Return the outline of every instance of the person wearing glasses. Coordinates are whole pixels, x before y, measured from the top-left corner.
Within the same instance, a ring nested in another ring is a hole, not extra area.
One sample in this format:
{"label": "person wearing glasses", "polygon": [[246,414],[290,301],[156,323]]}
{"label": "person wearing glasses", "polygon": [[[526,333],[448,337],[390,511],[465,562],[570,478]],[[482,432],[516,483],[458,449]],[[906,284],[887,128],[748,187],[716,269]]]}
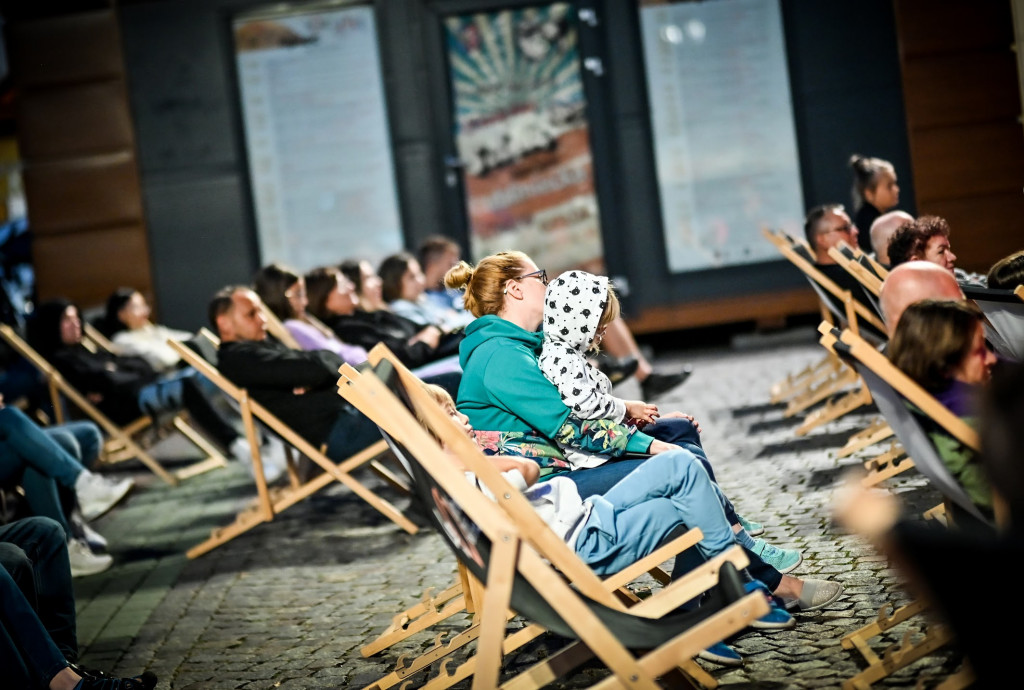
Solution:
{"label": "person wearing glasses", "polygon": [[[537,358],[545,337],[540,330],[546,302],[547,273],[520,251],[505,251],[481,259],[474,267],[462,261],[445,274],[445,286],[465,289],[465,305],[477,318],[467,326],[459,354],[464,373],[458,389],[457,409],[468,418],[475,439],[485,454],[523,456],[537,463],[540,482],[559,476],[573,481],[581,499],[605,494],[622,479],[641,468],[649,457],[667,453],[685,476],[688,507],[714,523],[716,529],[733,539],[720,499],[699,460],[690,451],[608,419],[576,420],[555,386],[542,372]],[[802,580],[784,574],[750,553],[752,574],[794,610],[814,610],[834,602],[842,592],[841,584],[823,580]],[[586,459],[568,460],[561,447],[567,444]],[[792,627],[792,620],[781,620],[777,627]]]}
{"label": "person wearing glasses", "polygon": [[[856,278],[829,256],[829,249],[839,245],[841,241],[854,248],[858,246],[859,230],[847,214],[842,204],[824,204],[811,209],[805,220],[804,229],[806,240],[813,254],[815,267],[841,289],[849,291],[854,299],[860,302],[874,313],[875,308],[868,298],[867,293]],[[841,312],[845,311],[845,306],[830,294],[834,306]],[[869,329],[877,337],[884,337],[865,324],[864,328]]]}

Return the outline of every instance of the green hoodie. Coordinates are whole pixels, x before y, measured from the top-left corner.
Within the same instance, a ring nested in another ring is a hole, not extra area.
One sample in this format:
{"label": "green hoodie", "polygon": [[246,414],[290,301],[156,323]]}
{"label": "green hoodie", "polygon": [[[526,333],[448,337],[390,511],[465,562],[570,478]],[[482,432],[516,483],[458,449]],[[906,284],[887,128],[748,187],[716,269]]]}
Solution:
{"label": "green hoodie", "polygon": [[[569,419],[570,410],[562,401],[557,389],[541,372],[537,358],[543,339],[541,332],[528,332],[512,322],[494,315],[486,315],[471,322],[465,330],[465,338],[460,345],[460,361],[463,371],[457,402],[458,409],[468,417],[485,449],[500,453],[505,448],[486,443],[487,432],[513,433],[533,445],[546,440],[555,457],[561,458],[555,440],[587,452],[616,457],[628,453],[646,453],[653,439],[645,434],[607,420],[590,420],[584,423]],[[552,457],[547,451],[542,456]]]}

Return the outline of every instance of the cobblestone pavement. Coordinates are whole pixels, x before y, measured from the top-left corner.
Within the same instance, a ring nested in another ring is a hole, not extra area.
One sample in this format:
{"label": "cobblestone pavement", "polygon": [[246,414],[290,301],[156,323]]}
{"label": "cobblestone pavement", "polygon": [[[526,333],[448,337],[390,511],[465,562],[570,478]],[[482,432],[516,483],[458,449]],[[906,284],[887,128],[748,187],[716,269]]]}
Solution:
{"label": "cobblestone pavement", "polygon": [[[461,614],[372,657],[363,659],[359,648],[386,628],[395,614],[417,603],[426,588],[444,589],[454,578],[453,562],[436,534],[426,529],[410,537],[339,485],[324,490],[264,525],[193,561],[183,552],[228,521],[255,493],[250,477],[239,463],[169,487],[141,469],[123,469],[139,479],[132,496],[94,525],[109,539],[116,564],[104,574],[75,580],[83,663],[132,675],[148,668],[159,676],[159,688],[362,688],[391,672],[402,655],[413,657],[432,647],[440,631],[452,636],[465,629],[467,618]],[[866,666],[857,653],[841,648],[841,637],[874,619],[883,603],[908,601],[895,572],[858,538],[841,533],[831,523],[828,505],[845,472],[884,448],[876,446],[853,457],[836,460],[835,450],[873,419],[873,410],[855,411],[800,438],[794,432],[803,417],[784,418],[784,406],[768,404],[771,384],[823,357],[811,330],[780,339],[750,338],[741,346],[658,354],[655,365],[668,371],[689,361],[695,372],[685,384],[658,401],[663,411],[680,409],[694,414],[703,425],[703,442],[721,484],[744,516],[766,523],[766,539],[779,546],[801,548],[805,560],[793,575],[840,580],[845,595],[822,611],[798,615],[796,629],[771,633],[747,632],[732,641],[746,661],[737,669],[700,662],[721,684],[741,688],[836,688]],[[957,668],[956,654],[942,649],[877,684],[882,687],[930,686]],[[887,482],[918,513],[939,499],[912,470]],[[928,621],[911,619],[872,641],[875,650],[919,637]],[[507,662],[503,675],[539,659],[563,641],[543,637]],[[594,662],[550,686],[560,688],[586,687],[607,674]],[[181,452],[170,438],[158,450],[172,462]],[[619,386],[622,397],[640,397],[638,384],[630,380]],[[382,484],[379,490],[404,507],[407,503]],[[424,673],[411,677],[410,687],[420,687],[429,677]]]}

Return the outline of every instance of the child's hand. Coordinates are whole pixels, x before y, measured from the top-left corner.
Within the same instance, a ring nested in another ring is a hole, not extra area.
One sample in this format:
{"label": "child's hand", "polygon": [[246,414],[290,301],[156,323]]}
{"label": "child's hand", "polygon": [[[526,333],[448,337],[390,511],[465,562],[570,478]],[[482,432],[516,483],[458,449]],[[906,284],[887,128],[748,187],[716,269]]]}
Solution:
{"label": "child's hand", "polygon": [[659,415],[658,405],[646,403],[642,401],[635,401],[625,400],[626,416],[634,421],[638,427],[655,422]]}
{"label": "child's hand", "polygon": [[702,432],[699,422],[691,415],[677,411],[673,411],[662,416],[665,418],[681,418],[689,420],[698,433]]}

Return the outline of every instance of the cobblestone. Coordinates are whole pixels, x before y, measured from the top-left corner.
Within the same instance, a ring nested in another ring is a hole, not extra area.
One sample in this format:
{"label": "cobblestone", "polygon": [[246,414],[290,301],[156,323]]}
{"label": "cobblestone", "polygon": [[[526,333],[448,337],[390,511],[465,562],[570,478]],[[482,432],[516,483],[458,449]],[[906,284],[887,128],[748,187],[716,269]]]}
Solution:
{"label": "cobblestone", "polygon": [[[396,614],[420,601],[426,588],[441,590],[452,584],[456,569],[439,536],[428,529],[408,536],[337,483],[233,541],[191,561],[183,554],[216,527],[227,523],[255,493],[247,471],[234,464],[169,487],[141,468],[125,464],[112,470],[138,478],[133,495],[94,526],[109,539],[116,564],[107,573],[75,580],[83,663],[130,675],[149,668],[160,677],[158,689],[363,688],[393,670],[403,654],[409,659],[435,645],[441,632],[445,643],[465,628],[468,618],[462,613],[368,659],[359,649],[389,625]],[[873,410],[859,410],[799,438],[794,433],[804,416],[784,417],[784,406],[768,402],[770,385],[822,357],[812,332],[759,348],[755,337],[746,347],[664,353],[655,358],[656,366],[668,369],[692,362],[695,371],[688,382],[658,402],[662,410],[679,409],[694,414],[703,426],[702,437],[718,479],[742,515],[766,525],[765,539],[780,546],[801,548],[805,560],[793,575],[837,579],[845,585],[845,595],[825,610],[797,615],[796,629],[773,633],[747,632],[732,641],[746,660],[738,669],[699,662],[723,686],[742,688],[836,688],[865,667],[857,652],[842,649],[840,638],[873,620],[883,605],[910,601],[897,574],[862,541],[833,527],[828,507],[844,473],[885,448],[884,442],[848,458],[836,459],[836,450],[873,418]],[[875,687],[911,688],[921,679],[935,684],[958,667],[957,654],[944,648],[879,683]],[[920,477],[909,471],[886,483],[919,513],[939,500]],[[565,640],[544,635],[508,659],[503,678],[554,652]],[[607,675],[600,663],[590,662],[550,686],[563,689],[589,686]],[[914,619],[895,627],[871,644],[877,650],[922,633],[929,620]],[[173,437],[156,450],[172,466],[192,460]],[[410,687],[419,687],[442,669],[438,663],[412,678]],[[639,398],[639,385],[627,380],[618,390],[624,398]],[[405,508],[404,500],[370,476],[367,482]],[[652,588],[651,582],[640,582],[638,591]],[[453,687],[470,688],[468,679]]]}

